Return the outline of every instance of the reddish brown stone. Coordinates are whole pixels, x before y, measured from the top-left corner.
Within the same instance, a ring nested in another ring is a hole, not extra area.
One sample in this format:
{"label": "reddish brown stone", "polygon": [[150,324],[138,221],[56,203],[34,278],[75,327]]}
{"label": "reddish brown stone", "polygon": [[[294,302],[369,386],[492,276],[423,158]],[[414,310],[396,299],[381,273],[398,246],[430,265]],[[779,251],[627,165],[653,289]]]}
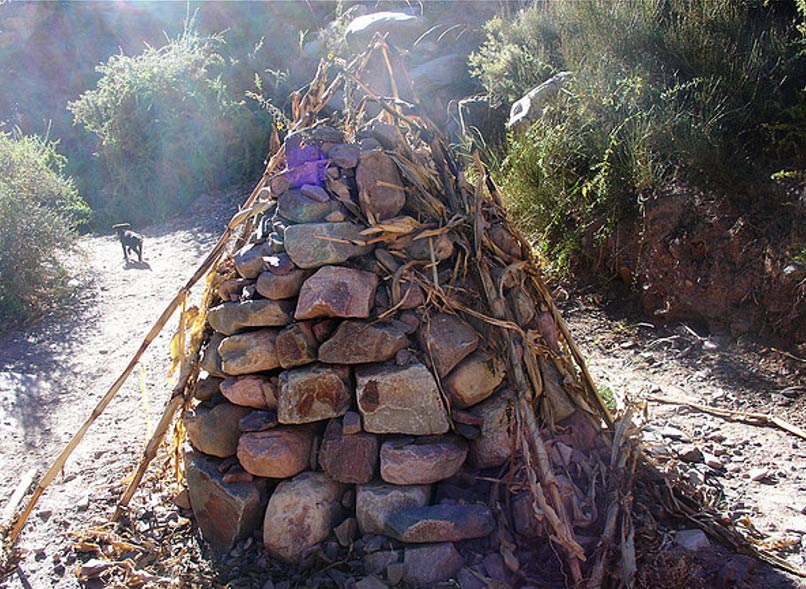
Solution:
{"label": "reddish brown stone", "polygon": [[472,327],[462,320],[455,316],[447,314],[434,314],[420,326],[418,333],[418,340],[427,357],[431,358],[435,370],[441,378],[446,376],[457,364],[475,350],[479,342],[479,337]]}
{"label": "reddish brown stone", "polygon": [[464,560],[452,543],[442,543],[406,548],[404,556],[404,562],[406,570],[404,581],[414,586],[429,585],[452,578],[465,565]]}
{"label": "reddish brown stone", "polygon": [[380,221],[394,217],[399,213],[405,204],[405,195],[401,178],[396,165],[390,157],[379,151],[362,152],[356,170],[356,181],[359,191],[359,203],[364,214],[371,220]]}
{"label": "reddish brown stone", "polygon": [[297,296],[303,282],[311,274],[304,270],[295,270],[285,274],[277,274],[269,271],[261,273],[258,277],[256,285],[257,292],[262,296],[272,300],[281,300],[293,298]]}
{"label": "reddish brown stone", "polygon": [[280,366],[276,351],[276,342],[277,330],[271,329],[262,329],[224,338],[218,346],[218,351],[221,361],[221,368],[226,375],[240,375],[271,370]]}
{"label": "reddish brown stone", "polygon": [[361,366],[356,369],[358,407],[362,415],[365,430],[374,433],[396,433],[416,435],[440,434],[447,432],[450,426],[433,374],[423,365],[418,363],[403,367],[388,365],[375,365]]}
{"label": "reddish brown stone", "polygon": [[281,372],[278,399],[278,417],[280,422],[293,424],[314,422],[343,415],[349,408],[352,398],[351,391],[346,382],[349,375],[348,368],[317,364]]}
{"label": "reddish brown stone", "polygon": [[208,320],[213,329],[226,335],[231,335],[245,328],[252,327],[278,327],[287,325],[292,321],[293,303],[285,301],[272,301],[262,299],[240,302],[225,303],[209,310],[208,315]]}
{"label": "reddish brown stone", "polygon": [[271,555],[287,562],[295,563],[302,559],[310,548],[328,536],[341,511],[339,500],[343,491],[343,486],[331,480],[323,473],[305,472],[290,480],[281,482],[275,490],[270,499],[265,513],[263,533],[264,545]]}
{"label": "reddish brown stone", "polygon": [[488,353],[476,351],[465,359],[453,370],[443,382],[443,386],[450,396],[452,405],[461,408],[465,408],[477,404],[491,395],[495,389],[503,382],[505,376],[504,362]]}
{"label": "reddish brown stone", "polygon": [[431,490],[429,485],[402,486],[373,482],[357,486],[356,507],[356,515],[360,529],[363,534],[384,534],[385,526],[390,516],[403,508],[427,505],[430,498]]}
{"label": "reddish brown stone", "polygon": [[408,345],[407,326],[399,321],[351,321],[342,322],[330,339],[323,343],[319,349],[319,361],[334,364],[362,364],[382,361],[394,357],[397,351]]}
{"label": "reddish brown stone", "polygon": [[467,443],[457,436],[424,436],[417,438],[405,438],[383,442],[381,449],[381,477],[387,482],[400,485],[429,484],[451,477],[460,469],[467,455]]}
{"label": "reddish brown stone", "polygon": [[364,318],[369,316],[379,278],[375,274],[343,267],[325,266],[304,282],[301,289],[295,314],[297,320],[311,319],[323,317]]}
{"label": "reddish brown stone", "polygon": [[345,435],[338,420],[331,420],[325,432],[319,454],[319,462],[323,469],[332,479],[343,483],[362,484],[369,482],[374,477],[378,463],[378,441],[376,436],[364,433]]}
{"label": "reddish brown stone", "polygon": [[259,409],[277,408],[276,388],[268,378],[257,375],[246,375],[248,376],[230,377],[222,381],[220,387],[221,392],[228,400],[237,405]]}
{"label": "reddish brown stone", "polygon": [[311,448],[316,431],[310,426],[304,426],[281,426],[265,431],[244,433],[240,437],[237,450],[238,459],[244,469],[256,476],[275,478],[288,478],[306,469],[309,465]]}
{"label": "reddish brown stone", "polygon": [[386,522],[385,533],[394,538],[407,543],[451,542],[488,536],[495,528],[495,522],[492,514],[486,506],[461,504],[454,505],[440,504],[435,505],[406,508],[392,514]]}
{"label": "reddish brown stone", "polygon": [[260,524],[267,500],[265,481],[247,482],[237,482],[233,484],[224,484],[224,475],[218,472],[215,461],[195,452],[188,452],[184,456],[190,501],[195,517],[204,537],[217,555],[226,554],[238,540],[248,537]]}
{"label": "reddish brown stone", "polygon": [[240,433],[238,426],[239,420],[251,412],[250,408],[238,406],[225,402],[211,408],[201,405],[186,413],[184,420],[189,439],[194,448],[207,454],[223,458],[234,454],[238,445],[238,440]]}
{"label": "reddish brown stone", "polygon": [[284,368],[290,368],[311,363],[317,359],[317,352],[319,344],[313,333],[311,324],[307,322],[299,322],[291,325],[279,333],[277,337],[276,346],[279,363]]}
{"label": "reddish brown stone", "polygon": [[514,401],[510,392],[502,391],[472,408],[470,412],[483,420],[480,437],[469,442],[469,463],[478,468],[487,468],[499,466],[508,460],[511,454],[511,446],[510,433],[513,426],[513,412],[511,406]]}

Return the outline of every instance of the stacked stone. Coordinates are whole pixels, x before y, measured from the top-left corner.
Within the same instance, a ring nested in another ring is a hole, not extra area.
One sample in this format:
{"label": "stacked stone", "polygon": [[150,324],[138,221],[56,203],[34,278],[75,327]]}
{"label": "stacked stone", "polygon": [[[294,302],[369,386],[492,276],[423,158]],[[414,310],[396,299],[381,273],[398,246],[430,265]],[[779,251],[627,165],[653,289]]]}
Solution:
{"label": "stacked stone", "polygon": [[232,257],[237,276],[219,285],[221,303],[209,309],[208,320],[213,331],[202,358],[203,371],[194,394],[201,401],[184,419],[193,449],[186,457],[191,503],[203,533],[214,548],[223,553],[262,524],[264,546],[273,557],[297,564],[333,532],[343,546],[361,535],[383,535],[405,544],[406,580],[416,584],[433,582],[460,569],[463,562],[451,542],[488,536],[496,526],[490,510],[481,502],[460,501],[434,488],[468,468],[481,469],[503,465],[510,456],[509,416],[504,366],[475,327],[455,315],[426,308],[424,292],[404,270],[406,261],[435,259],[441,268],[454,268],[454,245],[445,233],[430,240],[398,240],[394,248],[368,244],[367,223],[393,223],[403,215],[422,217],[408,198],[399,169],[384,147],[394,140],[394,129],[378,123],[355,144],[345,143],[340,132],[322,127],[292,135],[285,141],[287,169],[273,178],[260,196],[272,206],[255,231],[252,242]]}

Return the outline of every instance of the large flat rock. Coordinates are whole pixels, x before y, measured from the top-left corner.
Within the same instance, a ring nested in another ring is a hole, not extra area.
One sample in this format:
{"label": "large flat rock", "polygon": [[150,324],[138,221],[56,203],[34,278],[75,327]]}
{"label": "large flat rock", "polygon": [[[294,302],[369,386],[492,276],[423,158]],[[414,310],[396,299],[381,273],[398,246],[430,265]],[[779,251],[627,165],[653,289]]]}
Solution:
{"label": "large flat rock", "polygon": [[271,329],[262,329],[254,331],[230,336],[223,339],[218,347],[218,353],[221,359],[221,368],[224,373],[233,376],[272,370],[280,366],[276,350],[276,344],[277,330]]}
{"label": "large flat rock", "polygon": [[265,481],[243,482],[223,484],[223,474],[218,471],[218,462],[196,452],[187,452],[184,457],[190,502],[197,522],[205,539],[217,555],[228,553],[238,540],[248,537],[260,524],[267,498]]}
{"label": "large flat rock", "polygon": [[466,408],[476,404],[489,397],[505,378],[505,370],[503,361],[486,352],[476,351],[471,354],[455,367],[444,381],[443,386],[450,396],[452,405],[461,408]]}
{"label": "large flat rock", "polygon": [[284,371],[280,374],[280,382],[278,398],[278,418],[281,423],[291,424],[310,423],[344,415],[349,408],[352,400],[351,389],[348,385],[349,369],[321,364],[315,364]]}
{"label": "large flat rock", "polygon": [[240,437],[237,449],[237,456],[240,463],[246,471],[256,476],[275,478],[288,478],[301,472],[309,467],[311,449],[315,433],[314,427],[306,425],[300,426],[279,426],[268,430],[243,433]]}
{"label": "large flat rock", "polygon": [[285,232],[285,247],[288,254],[297,266],[304,269],[310,269],[333,264],[340,264],[351,258],[368,253],[372,250],[372,246],[355,245],[354,241],[362,244],[366,239],[361,233],[366,227],[349,223],[316,223],[289,226]]}
{"label": "large flat rock", "polygon": [[269,501],[264,520],[263,535],[264,544],[268,552],[273,556],[289,563],[299,562],[310,548],[328,536],[341,511],[340,500],[343,490],[343,486],[327,477],[324,473],[305,472],[289,480],[281,482],[276,488]]}
{"label": "large flat rock", "polygon": [[458,436],[447,435],[443,436],[426,436],[415,438],[405,438],[383,442],[380,453],[381,475],[384,481],[398,485],[427,484],[434,483],[452,476],[457,473],[465,461],[468,451],[466,442]]}
{"label": "large flat rock", "polygon": [[430,499],[431,489],[429,485],[400,486],[383,483],[374,482],[363,485],[358,485],[356,493],[356,512],[359,528],[363,534],[384,534],[387,521],[392,515],[401,510],[407,508],[427,505]]}
{"label": "large flat rock", "polygon": [[369,318],[379,280],[376,274],[339,266],[324,266],[304,282],[300,292],[295,313],[295,319],[302,320],[320,318]]}
{"label": "large flat rock", "polygon": [[365,321],[349,320],[341,323],[334,334],[319,347],[319,361],[334,364],[361,364],[385,361],[394,357],[397,352],[408,345],[407,325],[399,321]]}
{"label": "large flat rock", "polygon": [[184,421],[189,440],[195,449],[210,455],[223,458],[233,455],[237,449],[240,432],[238,425],[240,419],[251,413],[251,409],[226,402],[211,408],[201,404],[185,414]]}
{"label": "large flat rock", "polygon": [[450,426],[447,414],[433,375],[424,365],[418,363],[403,367],[388,364],[363,366],[356,369],[358,407],[363,417],[364,427],[367,431],[374,433],[395,433],[417,435],[441,434],[447,432]]}
{"label": "large flat rock", "polygon": [[472,327],[459,318],[453,315],[439,313],[431,316],[429,320],[423,322],[418,332],[418,338],[422,349],[431,359],[435,370],[441,378],[445,377],[454,367],[477,348],[479,341],[479,336]]}
{"label": "large flat rock", "polygon": [[209,310],[208,315],[208,321],[213,329],[226,335],[231,335],[246,328],[259,327],[281,327],[291,323],[294,309],[293,303],[286,301],[273,301],[265,299],[259,299],[240,302],[232,302],[224,303]]}
{"label": "large flat rock", "polygon": [[325,472],[333,479],[342,483],[363,484],[370,482],[376,474],[378,467],[378,454],[379,442],[375,435],[364,433],[345,434],[342,425],[339,420],[332,420],[327,426],[319,452],[319,462]]}
{"label": "large flat rock", "polygon": [[492,514],[486,506],[480,505],[458,504],[454,505],[439,504],[402,509],[389,517],[386,523],[386,534],[403,542],[410,543],[450,542],[483,537],[489,535],[495,528],[495,522]]}

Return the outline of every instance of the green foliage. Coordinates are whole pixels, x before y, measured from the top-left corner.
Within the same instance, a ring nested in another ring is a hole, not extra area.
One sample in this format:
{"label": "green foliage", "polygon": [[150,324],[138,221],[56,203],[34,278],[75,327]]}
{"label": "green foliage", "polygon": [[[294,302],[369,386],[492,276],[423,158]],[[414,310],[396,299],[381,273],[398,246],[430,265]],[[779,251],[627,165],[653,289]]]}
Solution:
{"label": "green foliage", "polygon": [[225,62],[216,49],[223,41],[217,37],[201,37],[192,31],[192,22],[180,37],[157,49],[150,46],[138,56],[115,55],[96,69],[102,75],[95,88],[86,92],[69,105],[75,121],[100,138],[99,155],[107,167],[108,177],[98,184],[108,184],[102,210],[103,223],[114,221],[140,222],[152,218],[162,218],[184,207],[202,191],[224,188],[255,175],[263,160],[268,121],[264,115],[250,111],[241,99],[232,99],[222,78]]}
{"label": "green foliage", "polygon": [[512,136],[498,174],[523,225],[542,246],[547,257],[561,270],[581,261],[614,232],[622,220],[640,215],[643,196],[674,175],[686,174],[727,185],[767,165],[771,157],[794,158],[803,148],[806,136],[789,135],[786,142],[773,142],[772,130],[803,105],[802,89],[806,73],[793,20],[776,12],[781,6],[749,0],[691,0],[683,3],[660,0],[576,0],[572,2],[539,1],[509,21],[497,19],[488,23],[488,40],[471,59],[471,68],[496,100],[512,102],[557,72],[568,70],[575,74],[557,102],[524,134]]}
{"label": "green foliage", "polygon": [[55,151],[55,143],[15,133],[0,133],[0,323],[4,324],[33,316],[60,298],[65,292],[63,285],[66,273],[59,259],[74,245],[77,227],[89,219],[89,209],[77,192],[71,179],[63,176],[60,172],[67,161]]}

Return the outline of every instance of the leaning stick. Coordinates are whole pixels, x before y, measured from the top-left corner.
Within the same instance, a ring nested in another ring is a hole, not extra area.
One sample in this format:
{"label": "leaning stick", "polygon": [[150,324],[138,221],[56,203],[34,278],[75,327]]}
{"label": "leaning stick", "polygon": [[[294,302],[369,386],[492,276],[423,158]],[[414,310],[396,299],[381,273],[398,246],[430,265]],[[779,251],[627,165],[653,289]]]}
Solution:
{"label": "leaning stick", "polygon": [[777,417],[767,414],[751,412],[745,412],[713,407],[704,405],[662,396],[653,396],[646,396],[646,401],[652,401],[660,403],[680,405],[725,418],[732,421],[738,421],[758,426],[764,426],[777,427],[800,438],[806,439],[806,430],[803,429]]}
{"label": "leaning stick", "polygon": [[[163,329],[183,299],[189,294],[190,290],[207,272],[223,252],[234,230],[245,218],[242,211],[234,217],[212,250],[186,284],[182,287],[151,328],[123,372],[115,381],[94,409],[89,417],[63,450],[39,482],[31,498],[17,520],[8,537],[8,547],[13,545],[43,493],[62,470],[69,457],[82,440],[93,423],[105,410],[132,372],[146,350]],[[284,156],[284,150],[280,149],[271,159],[267,165],[262,177],[244,204],[243,209],[251,208],[259,192],[265,185],[269,177]]]}

